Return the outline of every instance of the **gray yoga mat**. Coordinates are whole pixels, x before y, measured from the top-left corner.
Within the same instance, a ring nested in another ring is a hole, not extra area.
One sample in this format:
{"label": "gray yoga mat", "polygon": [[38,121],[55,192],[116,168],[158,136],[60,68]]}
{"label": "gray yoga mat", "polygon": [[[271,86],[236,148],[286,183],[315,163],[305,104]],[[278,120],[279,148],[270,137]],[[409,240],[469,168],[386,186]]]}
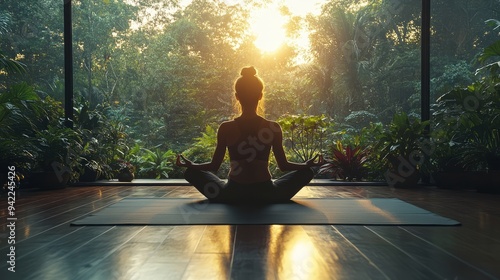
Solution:
{"label": "gray yoga mat", "polygon": [[206,200],[182,198],[126,198],[118,202],[72,223],[72,225],[209,225],[256,225],[281,224],[304,225],[439,225],[446,226],[461,225],[457,221],[441,216],[395,198],[352,199],[340,198],[333,199],[327,198],[295,199],[289,202],[283,203],[255,205],[247,204],[238,205],[234,204],[213,203]]}

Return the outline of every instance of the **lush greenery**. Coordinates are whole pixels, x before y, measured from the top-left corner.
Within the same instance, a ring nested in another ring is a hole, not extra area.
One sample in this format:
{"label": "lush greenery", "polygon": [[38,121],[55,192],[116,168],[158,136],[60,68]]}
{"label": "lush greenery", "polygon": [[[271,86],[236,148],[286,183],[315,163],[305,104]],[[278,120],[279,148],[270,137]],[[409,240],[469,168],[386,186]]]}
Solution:
{"label": "lush greenery", "polygon": [[366,152],[362,147],[352,147],[349,145],[344,147],[339,140],[331,149],[332,159],[320,168],[320,173],[329,173],[332,177],[350,181],[355,181],[353,180],[361,181],[366,175],[366,169],[365,164],[368,159]]}
{"label": "lush greenery", "polygon": [[[398,118],[418,119],[420,110],[420,1],[373,0],[369,1],[335,0],[326,1],[319,15],[297,16],[283,8],[281,12],[289,20],[286,26],[289,38],[297,37],[304,28],[308,29],[311,46],[306,55],[295,45],[288,43],[273,52],[264,52],[255,47],[248,20],[253,8],[265,5],[267,1],[253,1],[240,5],[230,5],[221,0],[194,0],[184,7],[176,0],[87,0],[73,1],[75,130],[65,129],[61,104],[64,100],[63,6],[60,2],[48,0],[32,1],[20,0],[0,2],[0,148],[3,165],[16,164],[20,170],[53,169],[56,162],[59,170],[70,170],[74,181],[88,169],[96,171],[99,178],[114,177],[113,165],[124,160],[134,165],[136,178],[179,178],[183,172],[172,164],[174,155],[181,152],[195,161],[208,161],[214,146],[217,124],[235,116],[232,83],[242,66],[255,65],[266,83],[265,105],[267,118],[280,121],[285,130],[287,150],[291,159],[301,161],[322,150],[332,160],[363,147],[363,178],[380,180],[388,166],[384,159],[392,151],[404,148],[394,134]],[[498,107],[498,65],[495,59],[499,49],[498,32],[494,18],[500,18],[497,0],[476,1],[455,0],[451,6],[448,0],[437,0],[433,2],[432,43],[432,83],[434,156],[440,155],[426,167],[431,170],[457,147],[463,153],[459,164],[468,168],[485,168],[487,159],[498,153]],[[418,126],[417,135],[426,124],[407,122]],[[221,167],[221,176],[227,173],[228,165]],[[481,156],[472,155],[481,146]],[[376,147],[381,142],[386,143],[382,150]],[[410,153],[419,147],[408,146]]]}
{"label": "lush greenery", "polygon": [[[500,170],[500,44],[500,39],[483,50],[477,60],[483,65],[475,71],[477,78],[467,86],[457,86],[437,99],[434,112],[435,128],[433,132],[434,139],[437,150],[434,164],[439,169],[459,166],[463,170]],[[500,29],[500,21],[493,20],[488,21],[494,30]]]}

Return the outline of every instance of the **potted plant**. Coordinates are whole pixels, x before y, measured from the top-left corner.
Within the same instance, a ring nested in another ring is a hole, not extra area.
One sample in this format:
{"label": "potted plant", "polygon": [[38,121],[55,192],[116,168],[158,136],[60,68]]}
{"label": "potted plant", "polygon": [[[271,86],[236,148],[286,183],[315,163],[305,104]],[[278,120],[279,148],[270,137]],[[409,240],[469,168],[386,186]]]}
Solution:
{"label": "potted plant", "polygon": [[107,148],[105,148],[106,144],[101,144],[99,140],[93,137],[89,139],[84,140],[85,143],[83,147],[81,158],[81,164],[83,169],[78,181],[85,182],[93,182],[101,178],[111,179],[113,175],[111,171],[111,167],[106,163],[110,161],[107,157],[107,154],[102,151]]}
{"label": "potted plant", "polygon": [[475,187],[479,192],[490,193],[500,193],[500,170],[499,166],[500,156],[500,136],[499,129],[493,129],[480,135],[473,135],[464,143],[459,151],[460,161],[469,171],[470,184]]}
{"label": "potted plant", "polygon": [[435,151],[431,156],[430,171],[438,188],[453,189],[461,189],[469,187],[469,177],[464,167],[457,156],[457,151],[459,144],[451,141],[435,144]]}
{"label": "potted plant", "polygon": [[[481,116],[481,122],[476,124],[473,128],[468,131],[471,136],[464,146],[464,160],[473,159],[475,150],[481,153],[474,156],[484,159],[487,171],[477,177],[477,188],[479,192],[496,193],[500,193],[500,40],[498,40],[486,47],[480,55],[478,61],[484,65],[475,72],[478,75],[485,72],[481,78],[469,88],[481,102],[475,112]],[[490,19],[485,22],[495,29],[500,28],[500,21],[494,19]]]}
{"label": "potted plant", "polygon": [[0,89],[0,166],[2,173],[0,176],[6,176],[6,171],[8,166],[16,166],[17,173],[23,172],[26,174],[32,169],[35,156],[36,148],[30,134],[33,134],[33,123],[32,119],[38,119],[36,112],[41,111],[41,104],[40,99],[32,87],[23,82],[22,84],[14,85],[4,91]]}
{"label": "potted plant", "polygon": [[135,177],[135,166],[129,162],[122,160],[118,160],[113,165],[117,180],[121,182],[131,182]]}
{"label": "potted plant", "polygon": [[82,169],[82,174],[80,174],[79,179],[80,182],[93,182],[97,180],[102,177],[105,172],[103,167],[100,163],[95,160],[86,158],[83,158],[82,163],[83,171]]}
{"label": "potted plant", "polygon": [[83,100],[74,109],[75,127],[82,132],[83,145],[83,149],[81,157],[81,163],[83,167],[83,172],[79,179],[80,181],[91,182],[100,179],[111,179],[116,177],[117,159],[123,159],[132,163],[127,157],[130,152],[127,143],[127,136],[124,125],[118,121],[110,119],[104,112],[110,108],[105,104],[100,104],[92,108],[88,101]]}
{"label": "potted plant", "polygon": [[356,180],[360,181],[363,177],[365,175],[366,169],[364,165],[368,158],[364,149],[359,146],[353,148],[349,145],[344,147],[340,141],[337,141],[335,145],[331,149],[332,158],[326,160],[327,163],[320,168],[320,173],[328,173],[335,177],[345,180],[350,181]]}
{"label": "potted plant", "polygon": [[437,103],[434,107],[433,122],[433,128],[431,134],[431,139],[434,149],[430,156],[428,170],[434,180],[435,184],[438,188],[455,189],[462,189],[468,187],[468,175],[465,168],[461,162],[457,152],[462,144],[455,140],[457,123],[451,112],[455,106],[449,106],[450,102],[439,99]]}
{"label": "potted plant", "polygon": [[416,118],[410,118],[405,112],[395,114],[392,121],[389,126],[380,134],[376,149],[380,150],[382,159],[385,159],[388,169],[384,175],[389,185],[395,187],[412,187],[416,186],[420,178],[420,169],[425,159],[421,148],[426,127],[430,123],[427,121],[421,121]]}
{"label": "potted plant", "polygon": [[35,157],[33,152],[34,148],[26,137],[11,137],[5,136],[0,130],[0,153],[2,156],[0,159],[0,185],[5,190],[7,186],[9,167],[13,166],[15,168],[16,180],[16,186],[18,189],[23,182],[24,184],[24,175],[30,172]]}
{"label": "potted plant", "polygon": [[50,126],[46,130],[36,131],[37,151],[35,166],[29,177],[30,184],[42,188],[64,188],[70,180],[77,180],[81,171],[80,159],[81,147],[81,139],[78,132],[70,128]]}
{"label": "potted plant", "polygon": [[481,189],[497,181],[500,157],[500,138],[499,134],[500,120],[500,100],[498,94],[492,94],[487,78],[466,87],[458,87],[446,93],[437,100],[434,114],[436,121],[433,137],[436,147],[435,153],[431,156],[435,171],[434,177],[438,186],[453,187],[474,187]]}

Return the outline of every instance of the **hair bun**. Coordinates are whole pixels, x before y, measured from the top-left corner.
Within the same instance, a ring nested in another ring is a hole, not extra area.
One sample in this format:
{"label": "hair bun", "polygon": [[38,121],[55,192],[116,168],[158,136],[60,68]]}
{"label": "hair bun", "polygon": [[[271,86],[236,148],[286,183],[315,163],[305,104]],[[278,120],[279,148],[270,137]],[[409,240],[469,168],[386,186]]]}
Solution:
{"label": "hair bun", "polygon": [[252,66],[248,67],[246,67],[241,70],[241,76],[246,77],[255,76],[257,74],[257,70]]}

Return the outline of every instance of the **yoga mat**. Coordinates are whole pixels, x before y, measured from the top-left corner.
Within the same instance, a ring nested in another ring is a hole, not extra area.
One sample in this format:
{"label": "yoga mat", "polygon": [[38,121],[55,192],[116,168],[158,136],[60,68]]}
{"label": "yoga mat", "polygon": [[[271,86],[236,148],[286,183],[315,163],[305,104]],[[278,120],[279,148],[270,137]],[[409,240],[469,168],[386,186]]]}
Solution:
{"label": "yoga mat", "polygon": [[295,199],[289,202],[257,205],[245,204],[240,205],[234,204],[214,203],[206,200],[183,198],[125,198],[120,201],[72,223],[80,226],[87,225],[262,225],[279,224],[302,225],[439,225],[446,226],[461,225],[457,221],[441,216],[395,198],[350,199],[342,198],[325,198]]}

